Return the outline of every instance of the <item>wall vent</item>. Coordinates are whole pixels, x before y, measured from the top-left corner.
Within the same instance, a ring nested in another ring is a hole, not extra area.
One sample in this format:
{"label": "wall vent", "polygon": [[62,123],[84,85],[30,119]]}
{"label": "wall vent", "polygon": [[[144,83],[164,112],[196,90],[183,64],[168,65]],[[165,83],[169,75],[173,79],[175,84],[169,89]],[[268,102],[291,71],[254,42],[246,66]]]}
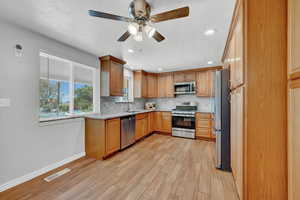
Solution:
{"label": "wall vent", "polygon": [[43,179],[47,182],[50,182],[55,179],[71,171],[69,168],[66,168],[60,171],[45,178]]}

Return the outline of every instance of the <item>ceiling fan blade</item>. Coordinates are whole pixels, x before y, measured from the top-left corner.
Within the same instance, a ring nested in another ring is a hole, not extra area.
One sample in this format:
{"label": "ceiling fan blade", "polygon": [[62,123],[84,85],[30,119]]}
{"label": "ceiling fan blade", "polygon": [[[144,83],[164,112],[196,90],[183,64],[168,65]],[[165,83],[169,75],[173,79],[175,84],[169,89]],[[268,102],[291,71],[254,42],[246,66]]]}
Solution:
{"label": "ceiling fan blade", "polygon": [[158,42],[160,42],[164,40],[166,38],[162,35],[157,31],[156,31],[153,36],[154,39]]}
{"label": "ceiling fan blade", "polygon": [[107,13],[91,10],[89,10],[89,14],[90,16],[102,18],[114,20],[128,22],[132,22],[133,20],[131,18],[115,15]]}
{"label": "ceiling fan blade", "polygon": [[129,31],[125,32],[118,40],[119,42],[123,42],[129,38],[131,34],[130,35]]}
{"label": "ceiling fan blade", "polygon": [[174,19],[181,18],[189,16],[189,7],[184,7],[182,8],[181,8],[169,11],[155,15],[151,16],[151,20],[153,23],[157,23],[160,22]]}

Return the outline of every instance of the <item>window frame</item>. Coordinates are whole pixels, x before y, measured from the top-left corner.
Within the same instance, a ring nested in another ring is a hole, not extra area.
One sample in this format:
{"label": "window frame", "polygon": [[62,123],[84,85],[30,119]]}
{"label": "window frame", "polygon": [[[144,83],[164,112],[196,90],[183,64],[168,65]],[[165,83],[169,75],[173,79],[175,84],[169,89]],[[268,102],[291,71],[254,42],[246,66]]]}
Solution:
{"label": "window frame", "polygon": [[[116,103],[133,103],[134,101],[134,77],[133,72],[132,70],[125,67],[124,66],[123,81],[128,80],[129,84],[128,82],[129,91],[128,89],[129,96],[127,97],[123,96],[119,97],[118,96],[115,100]],[[132,76],[125,75],[125,70],[129,71],[131,75]],[[124,87],[123,90],[125,89]]]}
{"label": "window frame", "polygon": [[[85,115],[92,114],[96,113],[97,109],[96,105],[97,101],[96,97],[97,97],[96,93],[97,83],[96,85],[97,79],[97,69],[93,67],[86,65],[73,61],[59,57],[40,51],[39,54],[39,58],[42,56],[47,57],[47,59],[54,59],[62,61],[68,63],[70,66],[70,74],[68,82],[69,82],[69,114],[66,116],[58,116],[54,117],[42,118],[40,116],[40,108],[41,104],[40,99],[39,102],[39,111],[38,115],[39,121],[40,123],[45,122],[61,120],[66,119],[73,119],[79,117],[81,117]],[[75,89],[75,79],[74,68],[76,67],[80,67],[85,68],[92,71],[92,76],[93,76],[92,80],[93,92],[93,111],[91,112],[79,113],[74,113],[74,109]],[[41,80],[41,76],[39,74],[39,81]],[[39,65],[39,70],[41,70],[41,65]],[[41,94],[39,89],[39,99]],[[56,80],[59,81],[61,80]]]}

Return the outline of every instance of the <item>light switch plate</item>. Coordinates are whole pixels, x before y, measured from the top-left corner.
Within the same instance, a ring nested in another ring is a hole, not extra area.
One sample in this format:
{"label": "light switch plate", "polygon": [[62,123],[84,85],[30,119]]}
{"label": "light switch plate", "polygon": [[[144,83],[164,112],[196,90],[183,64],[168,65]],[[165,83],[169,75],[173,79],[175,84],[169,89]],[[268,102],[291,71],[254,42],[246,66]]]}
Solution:
{"label": "light switch plate", "polygon": [[0,107],[10,107],[11,103],[10,105],[10,99],[6,98],[0,98]]}

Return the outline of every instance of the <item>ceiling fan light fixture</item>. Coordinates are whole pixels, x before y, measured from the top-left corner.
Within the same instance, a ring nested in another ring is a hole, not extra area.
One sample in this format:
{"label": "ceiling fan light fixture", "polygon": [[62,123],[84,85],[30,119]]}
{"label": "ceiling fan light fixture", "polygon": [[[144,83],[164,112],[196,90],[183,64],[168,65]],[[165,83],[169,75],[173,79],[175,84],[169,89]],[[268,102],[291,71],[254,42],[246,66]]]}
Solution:
{"label": "ceiling fan light fixture", "polygon": [[149,38],[152,38],[154,35],[156,31],[156,30],[153,26],[147,25],[146,24],[144,31],[145,29],[145,32]]}
{"label": "ceiling fan light fixture", "polygon": [[143,33],[139,31],[139,33],[138,31],[136,35],[134,35],[133,39],[134,37],[134,41],[135,39],[138,43],[139,42],[143,41]]}
{"label": "ceiling fan light fixture", "polygon": [[129,33],[132,35],[137,35],[138,34],[139,26],[138,24],[134,23],[129,23],[128,28]]}

